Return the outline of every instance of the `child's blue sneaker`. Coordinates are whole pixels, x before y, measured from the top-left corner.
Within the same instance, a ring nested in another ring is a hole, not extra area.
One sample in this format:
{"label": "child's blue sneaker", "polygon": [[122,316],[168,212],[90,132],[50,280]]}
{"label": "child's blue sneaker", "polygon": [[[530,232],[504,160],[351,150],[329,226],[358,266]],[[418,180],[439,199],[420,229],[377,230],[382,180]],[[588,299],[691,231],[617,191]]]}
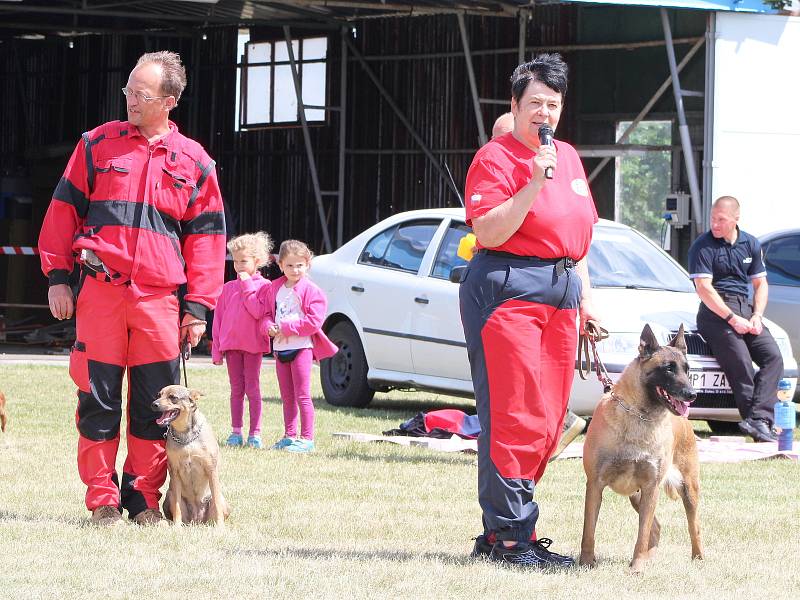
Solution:
{"label": "child's blue sneaker", "polygon": [[271,449],[276,450],[282,450],[286,449],[294,443],[294,439],[288,437],[284,437],[277,442],[271,446]]}
{"label": "child's blue sneaker", "polygon": [[263,449],[262,441],[260,436],[249,436],[247,440],[247,445],[252,448],[257,449]]}
{"label": "child's blue sneaker", "polygon": [[241,434],[231,433],[227,439],[225,443],[228,446],[243,446],[243,439]]}
{"label": "child's blue sneaker", "polygon": [[314,451],[315,445],[313,440],[309,440],[300,438],[293,441],[293,443],[285,449],[290,452],[301,453],[306,453]]}

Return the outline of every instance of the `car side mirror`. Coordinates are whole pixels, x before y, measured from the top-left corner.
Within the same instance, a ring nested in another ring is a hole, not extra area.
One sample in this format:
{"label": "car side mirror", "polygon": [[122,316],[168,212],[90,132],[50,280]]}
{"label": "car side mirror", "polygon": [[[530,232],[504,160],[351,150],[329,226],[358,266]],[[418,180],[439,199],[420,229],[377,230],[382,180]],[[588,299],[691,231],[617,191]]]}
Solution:
{"label": "car side mirror", "polygon": [[449,280],[454,283],[459,283],[460,285],[464,273],[466,270],[466,265],[459,265],[461,266],[456,266],[451,269],[449,276]]}

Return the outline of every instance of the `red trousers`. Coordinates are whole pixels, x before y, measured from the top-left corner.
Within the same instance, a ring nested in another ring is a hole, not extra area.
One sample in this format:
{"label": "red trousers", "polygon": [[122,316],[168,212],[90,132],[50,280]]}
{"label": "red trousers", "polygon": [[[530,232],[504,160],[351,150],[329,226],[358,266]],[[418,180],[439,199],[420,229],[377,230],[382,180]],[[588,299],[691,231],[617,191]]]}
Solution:
{"label": "red trousers", "polygon": [[[155,421],[158,416],[150,407],[162,387],[179,382],[179,314],[178,299],[172,291],[136,298],[128,285],[115,285],[89,277],[85,280],[78,295],[76,311],[76,341],[70,355],[70,375],[78,387],[77,427],[79,431],[78,452],[78,469],[81,479],[87,487],[86,506],[90,510],[102,505],[111,505],[128,510],[130,518],[147,508],[158,508],[160,489],[166,478],[166,461],[164,431]],[[128,393],[126,438],[128,453],[123,468],[121,486],[117,477],[116,466],[122,411],[122,378],[127,368]]]}

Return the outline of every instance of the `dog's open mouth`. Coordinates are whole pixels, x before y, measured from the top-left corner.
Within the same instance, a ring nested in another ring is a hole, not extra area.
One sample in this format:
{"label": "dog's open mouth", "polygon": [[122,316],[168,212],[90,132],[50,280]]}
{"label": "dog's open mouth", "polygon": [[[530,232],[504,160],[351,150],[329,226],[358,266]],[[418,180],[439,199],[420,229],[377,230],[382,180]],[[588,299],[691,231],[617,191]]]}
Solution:
{"label": "dog's open mouth", "polygon": [[660,386],[656,386],[656,391],[659,397],[670,410],[675,414],[679,416],[684,417],[688,414],[690,402],[682,400],[671,395],[667,390]]}
{"label": "dog's open mouth", "polygon": [[163,411],[162,414],[156,421],[157,424],[163,427],[169,425],[172,421],[178,417],[180,411],[176,409],[172,410]]}

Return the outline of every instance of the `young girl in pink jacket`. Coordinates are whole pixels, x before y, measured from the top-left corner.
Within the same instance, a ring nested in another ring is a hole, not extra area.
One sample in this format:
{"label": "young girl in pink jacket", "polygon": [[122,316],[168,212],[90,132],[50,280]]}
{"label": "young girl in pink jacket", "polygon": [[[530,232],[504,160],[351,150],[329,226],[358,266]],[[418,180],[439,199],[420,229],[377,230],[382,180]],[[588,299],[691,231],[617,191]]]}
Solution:
{"label": "young girl in pink jacket", "polygon": [[[312,253],[304,243],[296,240],[287,240],[282,243],[278,255],[278,264],[284,275],[259,290],[249,287],[245,303],[252,315],[260,318],[260,331],[266,340],[272,337],[272,350],[276,360],[276,372],[283,404],[284,422],[284,437],[271,447],[296,453],[314,451],[314,408],[310,392],[311,362],[332,356],[339,350],[321,330],[327,310],[327,300],[323,291],[306,277],[311,263]],[[297,437],[298,411],[301,425],[299,438]]]}
{"label": "young girl in pink jacket", "polygon": [[244,290],[259,290],[270,283],[257,270],[269,263],[272,241],[266,233],[259,232],[254,234],[245,234],[231,240],[227,246],[232,256],[237,278],[225,284],[215,310],[212,329],[212,362],[216,365],[221,365],[224,357],[229,375],[232,430],[226,444],[232,446],[243,446],[242,432],[244,409],[244,397],[246,393],[249,403],[249,432],[246,445],[258,449],[262,448],[261,433],[262,400],[259,381],[263,354],[269,352],[269,341],[259,332],[258,321],[246,309],[244,303]]}

